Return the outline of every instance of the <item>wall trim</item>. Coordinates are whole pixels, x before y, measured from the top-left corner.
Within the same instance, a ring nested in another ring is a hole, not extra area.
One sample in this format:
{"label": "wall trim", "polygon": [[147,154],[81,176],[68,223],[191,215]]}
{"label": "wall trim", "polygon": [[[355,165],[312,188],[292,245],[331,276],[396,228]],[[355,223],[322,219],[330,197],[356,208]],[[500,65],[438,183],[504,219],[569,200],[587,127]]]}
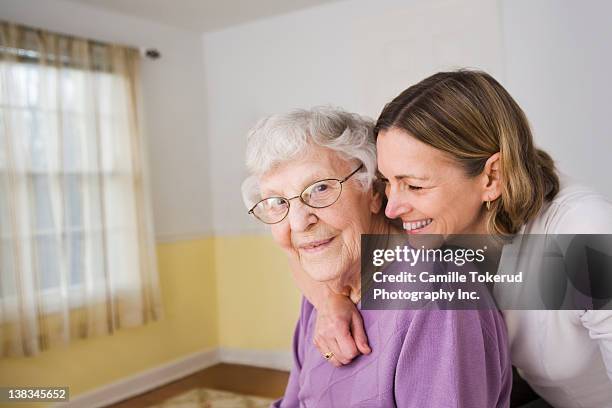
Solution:
{"label": "wall trim", "polygon": [[215,234],[211,231],[203,231],[201,232],[194,232],[176,233],[160,234],[156,234],[155,239],[155,244],[166,244],[186,241],[203,240],[214,238]]}
{"label": "wall trim", "polygon": [[79,395],[65,403],[55,405],[59,407],[80,408],[103,407],[138,395],[191,374],[219,363],[219,355],[218,348],[195,353],[138,373]]}
{"label": "wall trim", "polygon": [[218,349],[220,360],[225,363],[241,364],[246,365],[288,371],[290,371],[293,365],[293,354],[289,351],[236,349],[234,348],[222,348],[224,347]]}
{"label": "wall trim", "polygon": [[71,398],[68,402],[55,405],[57,407],[81,408],[104,407],[144,393],[219,363],[225,363],[240,364],[289,371],[293,364],[292,352],[286,351],[277,351],[223,348],[216,348],[194,353],[158,366],[135,374]]}
{"label": "wall trim", "polygon": [[223,238],[246,237],[244,236],[253,237],[271,237],[270,232],[265,229],[258,228],[254,229],[246,229],[242,230],[228,229],[218,230],[213,232],[168,234],[159,234],[155,236],[155,244],[168,244],[188,241],[212,239],[215,238]]}

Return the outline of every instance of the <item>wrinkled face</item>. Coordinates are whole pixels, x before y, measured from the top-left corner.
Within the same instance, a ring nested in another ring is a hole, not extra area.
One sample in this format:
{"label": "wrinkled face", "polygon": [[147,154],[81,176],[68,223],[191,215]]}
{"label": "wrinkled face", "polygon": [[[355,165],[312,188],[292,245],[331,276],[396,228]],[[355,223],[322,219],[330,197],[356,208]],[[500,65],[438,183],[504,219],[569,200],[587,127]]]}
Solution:
{"label": "wrinkled face", "polygon": [[[271,225],[271,231],[274,239],[290,256],[298,259],[302,267],[315,281],[328,281],[341,278],[343,274],[354,272],[360,261],[360,234],[369,232],[373,214],[379,211],[381,200],[370,191],[364,191],[354,176],[342,184],[342,192],[338,200],[329,207],[316,209],[307,206],[298,199],[291,200],[289,213],[285,219],[279,223]],[[320,147],[312,147],[308,153],[296,159],[280,165],[265,173],[260,179],[260,187],[263,198],[275,196],[290,198],[299,195],[307,186],[319,180],[333,178],[342,180],[358,167],[358,164],[351,164],[341,158],[331,150]]]}
{"label": "wrinkled face", "polygon": [[481,177],[468,178],[460,167],[449,155],[418,140],[406,132],[395,127],[379,133],[377,141],[378,163],[379,170],[386,179],[386,191],[388,202],[385,212],[389,218],[401,218],[407,234],[458,234],[485,233],[485,229],[483,202],[487,200]]}

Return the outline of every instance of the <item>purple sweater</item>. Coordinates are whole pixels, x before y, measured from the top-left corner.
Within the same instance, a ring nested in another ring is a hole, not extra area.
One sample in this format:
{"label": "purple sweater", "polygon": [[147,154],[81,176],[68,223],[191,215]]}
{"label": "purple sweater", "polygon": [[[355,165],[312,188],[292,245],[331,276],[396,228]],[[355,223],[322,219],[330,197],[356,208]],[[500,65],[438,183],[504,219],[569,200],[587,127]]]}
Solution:
{"label": "purple sweater", "polygon": [[512,376],[506,329],[500,313],[494,310],[361,310],[372,354],[359,356],[348,365],[337,368],[326,362],[312,342],[317,312],[307,300],[303,299],[293,343],[294,363],[284,397],[274,403],[273,407],[361,407],[382,408],[393,407],[434,408],[455,407],[476,408],[509,407]]}

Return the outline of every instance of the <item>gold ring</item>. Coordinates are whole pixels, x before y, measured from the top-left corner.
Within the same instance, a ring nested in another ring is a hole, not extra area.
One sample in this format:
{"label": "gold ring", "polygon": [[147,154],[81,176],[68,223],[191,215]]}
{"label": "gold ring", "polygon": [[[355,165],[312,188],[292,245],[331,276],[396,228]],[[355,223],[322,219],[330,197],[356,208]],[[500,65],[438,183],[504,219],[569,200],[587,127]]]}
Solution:
{"label": "gold ring", "polygon": [[326,353],[322,356],[327,360],[331,359],[334,355],[334,353],[330,351]]}

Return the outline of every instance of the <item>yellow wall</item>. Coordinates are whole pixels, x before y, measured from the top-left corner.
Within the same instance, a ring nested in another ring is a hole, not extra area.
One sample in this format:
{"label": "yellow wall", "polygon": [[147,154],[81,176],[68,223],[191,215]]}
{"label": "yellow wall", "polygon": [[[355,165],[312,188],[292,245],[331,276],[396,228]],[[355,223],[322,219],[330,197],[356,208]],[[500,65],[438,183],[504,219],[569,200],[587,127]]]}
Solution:
{"label": "yellow wall", "polygon": [[0,359],[0,385],[23,386],[70,386],[71,397],[193,353],[211,349],[219,346],[254,350],[289,350],[299,307],[299,294],[290,275],[284,255],[267,236],[241,236],[212,238],[157,245],[157,251],[164,315],[163,319],[138,328],[118,330],[114,335],[74,341],[67,347],[48,350],[35,357]]}
{"label": "yellow wall", "polygon": [[241,236],[216,238],[215,251],[217,282],[219,301],[219,334],[220,344],[224,347],[267,350],[289,350],[299,310],[300,297],[290,273],[285,256],[269,236]]}

